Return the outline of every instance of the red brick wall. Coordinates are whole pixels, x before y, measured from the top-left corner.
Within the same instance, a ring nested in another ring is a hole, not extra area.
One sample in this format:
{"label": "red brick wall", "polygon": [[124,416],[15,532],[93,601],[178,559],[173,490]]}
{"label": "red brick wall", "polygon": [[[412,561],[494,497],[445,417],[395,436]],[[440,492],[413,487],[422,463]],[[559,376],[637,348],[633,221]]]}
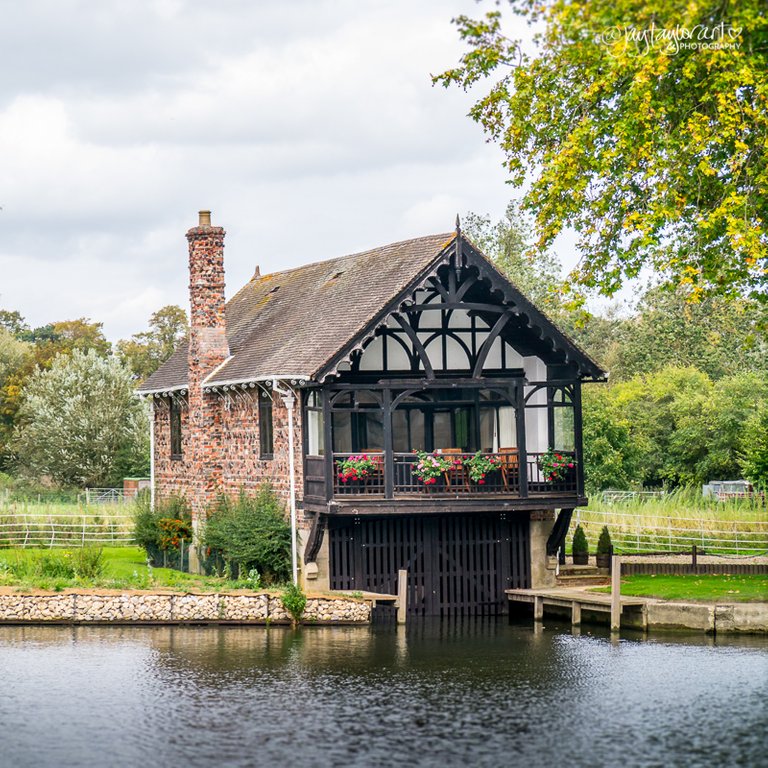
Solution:
{"label": "red brick wall", "polygon": [[[204,392],[204,381],[229,355],[225,324],[224,229],[210,225],[210,217],[201,212],[200,225],[189,230],[190,318],[188,407],[182,410],[182,459],[172,461],[170,453],[170,418],[166,400],[155,410],[155,483],[157,499],[180,494],[189,500],[195,519],[202,519],[219,493],[236,494],[242,489],[253,491],[266,480],[271,482],[288,507],[289,501],[288,415],[280,397],[275,395],[273,411],[273,460],[264,460],[259,455],[258,388],[250,389],[243,393],[218,395]],[[299,503],[303,494],[301,420],[298,404],[294,407],[296,491]]]}
{"label": "red brick wall", "polygon": [[[270,460],[260,459],[259,452],[258,402],[256,390],[252,390],[253,400],[209,394],[205,396],[208,418],[217,433],[215,440],[207,440],[205,430],[190,429],[189,409],[181,411],[182,433],[182,460],[170,460],[170,423],[168,407],[155,409],[155,481],[157,498],[173,495],[183,495],[191,502],[195,516],[200,516],[220,492],[234,495],[242,490],[255,491],[262,482],[269,481],[289,509],[288,413],[280,397],[275,395],[273,410],[273,436],[274,458]],[[302,434],[299,402],[294,407],[294,451],[297,504],[301,504],[303,492]],[[194,446],[195,439],[201,439],[202,445]]]}

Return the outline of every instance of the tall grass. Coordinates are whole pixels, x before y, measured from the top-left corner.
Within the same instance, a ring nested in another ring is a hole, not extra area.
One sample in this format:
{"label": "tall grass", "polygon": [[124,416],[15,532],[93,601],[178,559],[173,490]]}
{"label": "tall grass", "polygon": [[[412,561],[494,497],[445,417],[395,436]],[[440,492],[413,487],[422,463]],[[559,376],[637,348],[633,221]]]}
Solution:
{"label": "tall grass", "polygon": [[17,546],[76,546],[90,543],[129,543],[132,530],[132,503],[87,505],[75,502],[50,502],[18,501],[4,502],[0,495],[0,547]]}
{"label": "tall grass", "polygon": [[611,534],[615,549],[626,552],[661,551],[689,551],[693,545],[715,554],[742,555],[768,553],[768,514],[763,498],[720,500],[702,497],[700,489],[681,489],[664,495],[642,495],[620,501],[598,494],[591,498],[588,508],[575,512],[575,520],[583,526],[593,550],[602,525],[607,525]]}

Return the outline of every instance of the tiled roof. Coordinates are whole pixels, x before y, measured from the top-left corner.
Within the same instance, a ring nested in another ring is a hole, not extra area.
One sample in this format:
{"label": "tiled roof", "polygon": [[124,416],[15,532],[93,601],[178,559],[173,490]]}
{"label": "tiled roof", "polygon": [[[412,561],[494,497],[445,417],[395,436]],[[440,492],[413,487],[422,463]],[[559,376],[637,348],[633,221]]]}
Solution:
{"label": "tiled roof", "polygon": [[[226,304],[227,333],[231,357],[206,383],[211,385],[252,380],[268,376],[314,376],[346,344],[358,334],[375,315],[409,285],[419,273],[428,267],[455,238],[455,232],[407,240],[360,253],[302,266],[291,270],[255,277]],[[140,393],[187,387],[187,346],[185,342],[140,388]]]}

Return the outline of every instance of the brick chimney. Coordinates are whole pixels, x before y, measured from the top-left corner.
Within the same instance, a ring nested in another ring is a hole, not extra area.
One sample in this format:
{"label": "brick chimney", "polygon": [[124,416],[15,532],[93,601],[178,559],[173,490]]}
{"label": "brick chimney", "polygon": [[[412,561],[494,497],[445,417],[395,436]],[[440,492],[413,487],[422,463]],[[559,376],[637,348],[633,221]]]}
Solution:
{"label": "brick chimney", "polygon": [[196,538],[199,530],[198,526],[221,487],[222,471],[221,409],[217,394],[204,394],[202,383],[230,355],[226,335],[225,304],[225,279],[223,253],[225,230],[211,225],[210,211],[199,211],[199,225],[190,229],[186,236],[189,242],[190,302],[190,328],[188,354],[189,387],[188,396],[189,409],[188,436],[186,460],[188,474],[186,482]]}
{"label": "brick chimney", "polygon": [[225,281],[223,253],[225,232],[223,228],[211,226],[211,211],[199,211],[199,224],[188,231],[186,236],[189,243],[190,303],[189,388],[195,387],[230,355],[226,335],[225,308]]}

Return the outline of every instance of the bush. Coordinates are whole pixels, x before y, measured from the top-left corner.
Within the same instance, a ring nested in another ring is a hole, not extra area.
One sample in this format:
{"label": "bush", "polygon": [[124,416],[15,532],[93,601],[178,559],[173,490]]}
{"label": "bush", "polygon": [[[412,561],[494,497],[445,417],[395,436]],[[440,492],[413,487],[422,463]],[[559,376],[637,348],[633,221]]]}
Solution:
{"label": "bush", "polygon": [[78,578],[87,580],[100,578],[104,573],[106,564],[104,558],[103,548],[99,546],[86,546],[73,551],[72,560],[72,564],[75,574]]}
{"label": "bush", "polygon": [[581,525],[577,525],[573,536],[572,547],[572,554],[588,554],[588,541]]}
{"label": "bush", "polygon": [[609,531],[607,526],[603,526],[597,542],[597,554],[610,554],[611,552],[612,543]]}
{"label": "bush", "polygon": [[291,570],[290,550],[291,538],[290,527],[286,520],[283,506],[269,484],[263,484],[255,497],[249,497],[242,491],[235,500],[225,496],[219,498],[206,523],[203,533],[203,542],[214,559],[218,556],[223,560],[231,577],[237,578],[239,574],[248,574],[253,568],[261,574],[265,583],[272,584],[287,581]]}
{"label": "bush", "polygon": [[301,622],[305,609],[307,600],[306,596],[298,585],[292,583],[285,588],[281,597],[282,604],[292,617],[294,625]]}
{"label": "bush", "polygon": [[146,551],[149,560],[155,565],[160,565],[162,560],[167,563],[167,557],[163,558],[162,553],[178,554],[183,542],[189,543],[192,539],[192,531],[191,512],[187,503],[183,497],[172,496],[157,502],[153,511],[149,493],[143,492],[138,495],[135,503],[133,540]]}
{"label": "bush", "polygon": [[75,568],[70,554],[50,551],[41,555],[36,565],[37,575],[42,577],[71,579],[75,577]]}

